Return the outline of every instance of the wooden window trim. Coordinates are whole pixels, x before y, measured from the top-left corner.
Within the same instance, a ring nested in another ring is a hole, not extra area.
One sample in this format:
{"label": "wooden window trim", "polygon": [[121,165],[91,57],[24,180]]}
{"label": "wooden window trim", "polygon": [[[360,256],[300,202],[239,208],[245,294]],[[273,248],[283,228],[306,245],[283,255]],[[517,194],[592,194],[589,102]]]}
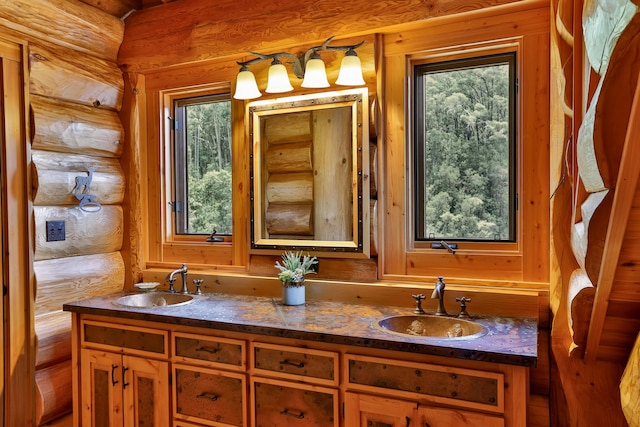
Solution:
{"label": "wooden window trim", "polygon": [[[150,242],[147,265],[172,265],[187,261],[204,265],[219,266],[244,271],[246,263],[245,257],[238,256],[243,246],[243,237],[246,233],[242,218],[246,217],[242,210],[244,205],[243,195],[234,193],[232,202],[233,228],[233,240],[227,235],[224,242],[209,243],[205,241],[206,235],[181,235],[174,232],[174,220],[169,203],[172,199],[174,192],[174,181],[172,176],[174,143],[171,119],[174,101],[178,99],[219,94],[231,91],[229,83],[215,83],[194,88],[177,88],[147,93],[149,127],[151,135],[156,134],[158,138],[149,138],[147,161],[149,171],[159,170],[157,177],[153,174],[149,174],[148,185],[149,198],[148,203],[148,226]],[[243,178],[237,176],[236,170],[242,170],[243,155],[236,153],[238,138],[244,138],[244,126],[238,127],[237,122],[238,111],[243,112],[244,104],[232,101],[232,117],[234,137],[233,169],[233,185]],[[237,137],[238,131],[243,136]]]}
{"label": "wooden window trim", "polygon": [[[542,9],[532,8],[508,13],[502,16],[485,16],[482,22],[465,22],[454,20],[402,33],[385,35],[385,74],[384,78],[386,125],[383,174],[384,214],[381,259],[379,267],[380,278],[394,280],[405,277],[433,278],[442,274],[451,281],[482,280],[501,282],[526,282],[549,283],[549,188],[548,75],[544,70],[548,70],[548,32],[542,19]],[[410,190],[411,148],[408,142],[412,127],[411,118],[413,109],[408,95],[412,92],[412,62],[428,59],[442,61],[453,57],[482,56],[489,48],[491,53],[516,50],[519,89],[516,126],[519,130],[517,146],[519,208],[516,219],[518,226],[515,243],[466,243],[455,255],[414,243],[411,226],[413,197]],[[388,179],[393,170],[405,170],[404,177]],[[484,28],[483,35],[471,29]],[[512,30],[518,22],[518,35]],[[447,34],[446,41],[436,34]],[[393,123],[405,123],[403,128]]]}
{"label": "wooden window trim", "polygon": [[[470,49],[431,52],[408,56],[408,66],[409,80],[413,82],[415,78],[414,71],[415,67],[420,65],[483,57],[502,54],[515,54],[515,67],[516,87],[522,79],[522,74],[519,57],[521,48],[518,39],[510,42],[490,43]],[[522,236],[521,232],[523,216],[522,209],[516,209],[513,221],[515,221],[515,241],[506,241],[502,242],[492,241],[469,241],[453,239],[458,245],[458,251],[467,255],[500,256],[520,256],[522,249],[521,240]],[[441,249],[431,249],[431,241],[417,240],[415,234],[416,211],[413,204],[416,199],[415,190],[413,186],[413,175],[408,180],[406,199],[408,207],[406,227],[410,251],[432,255],[445,254]],[[523,140],[521,127],[522,123],[521,110],[521,97],[517,89],[515,93],[516,103],[515,112],[516,116],[515,155],[511,161],[516,162],[515,193],[519,195],[522,191],[522,171],[518,168],[525,163],[521,157]],[[407,163],[413,171],[415,160],[414,156],[415,150],[413,114],[407,114],[407,119],[410,124],[407,128]],[[413,111],[414,98],[413,91],[407,88],[407,111]]]}

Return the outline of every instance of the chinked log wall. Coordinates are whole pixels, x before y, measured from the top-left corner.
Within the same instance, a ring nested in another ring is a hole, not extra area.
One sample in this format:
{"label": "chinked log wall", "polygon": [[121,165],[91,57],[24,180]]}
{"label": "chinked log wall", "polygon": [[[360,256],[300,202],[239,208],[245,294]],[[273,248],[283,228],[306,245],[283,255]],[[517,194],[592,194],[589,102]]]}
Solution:
{"label": "chinked log wall", "polygon": [[[124,86],[122,74],[116,64],[117,53],[124,34],[124,22],[77,0],[15,0],[0,6],[0,30],[28,42],[29,62],[30,132],[32,160],[33,204],[35,231],[34,269],[36,284],[35,317],[36,349],[36,425],[47,423],[71,411],[71,323],[68,314],[61,311],[63,303],[95,295],[122,290],[126,271],[121,253],[124,226],[122,202],[124,197],[125,179],[118,160],[123,150],[124,132],[118,113],[122,105]],[[96,213],[79,209],[75,177],[88,177],[88,169],[94,171],[89,191],[103,207]],[[66,221],[65,241],[48,242],[46,238],[46,223],[50,220]]]}

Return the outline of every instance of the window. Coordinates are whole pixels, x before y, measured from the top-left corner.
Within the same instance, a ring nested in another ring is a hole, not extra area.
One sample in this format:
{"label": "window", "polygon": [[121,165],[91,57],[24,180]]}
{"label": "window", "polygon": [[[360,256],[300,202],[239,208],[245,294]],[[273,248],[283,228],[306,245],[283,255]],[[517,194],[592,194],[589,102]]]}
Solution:
{"label": "window", "polygon": [[215,231],[216,235],[227,236],[232,235],[232,222],[231,103],[230,94],[179,99],[174,101],[175,132],[174,159],[175,199],[171,202],[175,215],[175,234],[211,234]]}
{"label": "window", "polygon": [[515,242],[516,238],[516,214],[517,204],[516,181],[516,119],[515,108],[516,102],[515,53],[508,53],[483,57],[414,65],[414,84],[415,121],[414,150],[415,168],[414,173],[415,241]]}

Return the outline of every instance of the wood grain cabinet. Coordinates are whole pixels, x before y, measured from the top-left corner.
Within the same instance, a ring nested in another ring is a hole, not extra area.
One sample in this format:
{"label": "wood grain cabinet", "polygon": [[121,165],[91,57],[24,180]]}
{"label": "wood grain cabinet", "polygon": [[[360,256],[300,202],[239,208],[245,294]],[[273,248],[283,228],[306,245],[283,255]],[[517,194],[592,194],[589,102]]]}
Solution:
{"label": "wood grain cabinet", "polygon": [[174,375],[174,418],[180,420],[194,421],[207,425],[237,427],[246,425],[246,382],[244,374],[232,373],[197,367],[191,367],[183,365],[174,365],[173,369]]}
{"label": "wood grain cabinet", "polygon": [[[381,427],[412,426],[441,427],[463,427],[467,426],[504,427],[505,389],[504,373],[498,372],[489,372],[456,367],[347,354],[345,358],[346,382],[350,391],[345,394],[345,415],[346,425],[369,425]],[[368,393],[387,395],[387,398],[372,396]]]}
{"label": "wood grain cabinet", "polygon": [[496,416],[485,414],[455,409],[431,407],[419,405],[417,409],[415,418],[417,426],[432,427],[474,427],[478,426],[487,427],[504,427],[505,423],[504,418]]}
{"label": "wood grain cabinet", "polygon": [[259,342],[251,345],[252,374],[251,384],[252,406],[252,419],[255,427],[312,427],[340,427],[338,378],[339,353],[298,347],[268,344]]}
{"label": "wood grain cabinet", "polygon": [[165,426],[182,427],[414,427],[526,427],[526,404],[528,396],[528,367],[430,356],[333,344],[158,323],[127,320],[125,324],[117,324],[120,319],[97,316],[81,317],[74,313],[77,331],[74,352],[79,368],[74,380],[77,398],[75,427]]}
{"label": "wood grain cabinet", "polygon": [[338,390],[289,381],[285,381],[263,378],[252,378],[252,416],[255,427],[338,427],[340,423],[338,407]]}
{"label": "wood grain cabinet", "polygon": [[218,337],[179,332],[174,332],[172,335],[174,344],[173,349],[172,360],[178,362],[215,367],[242,372],[246,371],[246,345],[244,340],[229,339]]}
{"label": "wood grain cabinet", "polygon": [[190,424],[180,424],[188,421],[208,426],[233,427],[247,426],[247,406],[248,390],[246,382],[246,344],[244,340],[231,339],[206,335],[181,332],[172,332],[173,390],[173,417],[177,426]]}
{"label": "wood grain cabinet", "polygon": [[81,359],[81,389],[82,403],[81,426],[102,427],[139,426],[152,425],[158,427],[169,426],[169,361],[154,359],[166,357],[166,333],[145,330],[138,328],[122,328],[100,323],[87,322],[83,324]]}
{"label": "wood grain cabinet", "polygon": [[400,427],[404,427],[416,425],[411,423],[414,416],[414,412],[417,407],[417,403],[376,396],[372,396],[363,393],[345,392],[345,426]]}
{"label": "wood grain cabinet", "polygon": [[496,416],[456,409],[433,407],[423,405],[413,402],[396,399],[370,395],[362,393],[345,392],[345,426],[405,427],[475,427],[479,426],[488,427],[504,427],[504,419]]}

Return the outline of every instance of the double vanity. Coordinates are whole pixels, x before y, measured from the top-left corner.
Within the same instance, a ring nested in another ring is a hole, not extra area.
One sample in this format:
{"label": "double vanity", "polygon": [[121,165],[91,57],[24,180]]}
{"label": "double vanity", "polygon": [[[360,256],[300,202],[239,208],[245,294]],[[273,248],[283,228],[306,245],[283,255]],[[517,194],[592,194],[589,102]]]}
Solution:
{"label": "double vanity", "polygon": [[64,305],[64,309],[73,313],[74,402],[77,425],[145,425],[187,427],[210,426],[344,426],[428,426],[432,427],[489,426],[526,426],[529,371],[537,362],[537,319],[475,315],[470,319],[414,314],[411,308],[375,306],[311,300],[300,306],[285,306],[276,298],[214,293],[195,295],[159,292],[113,294]]}

